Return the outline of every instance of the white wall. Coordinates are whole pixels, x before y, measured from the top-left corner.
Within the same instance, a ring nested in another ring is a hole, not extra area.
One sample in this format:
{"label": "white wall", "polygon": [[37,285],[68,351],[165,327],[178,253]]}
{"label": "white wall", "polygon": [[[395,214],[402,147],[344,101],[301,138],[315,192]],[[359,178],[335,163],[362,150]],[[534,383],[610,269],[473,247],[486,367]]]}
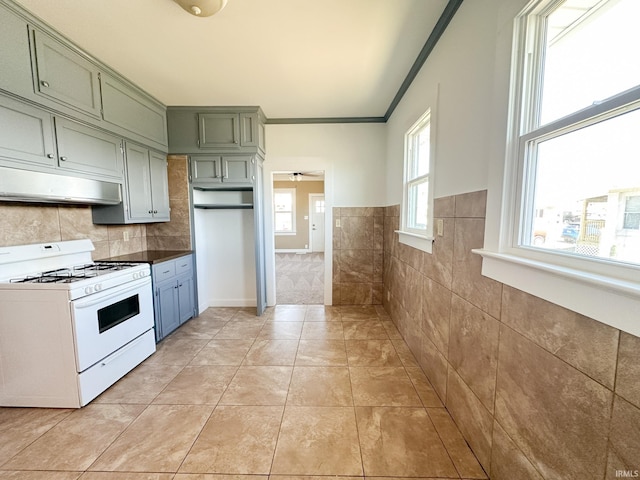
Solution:
{"label": "white wall", "polygon": [[[506,112],[511,38],[510,29],[514,16],[525,4],[527,0],[485,0],[464,2],[387,124],[387,204],[398,204],[401,200],[404,133],[430,105],[437,90],[436,149],[434,180],[434,198],[486,189],[489,185],[489,171],[492,160],[496,155],[503,161],[506,136]],[[506,29],[510,36],[505,39],[501,32]]]}
{"label": "white wall", "polygon": [[332,298],[331,282],[332,256],[333,207],[385,206],[386,170],[386,124],[301,124],[297,125],[268,125],[266,130],[267,156],[264,164],[266,253],[267,297],[268,306],[275,304],[275,272],[272,201],[274,172],[323,170],[325,174],[325,197],[326,209],[325,226],[325,280],[324,299],[326,304],[331,304]]}

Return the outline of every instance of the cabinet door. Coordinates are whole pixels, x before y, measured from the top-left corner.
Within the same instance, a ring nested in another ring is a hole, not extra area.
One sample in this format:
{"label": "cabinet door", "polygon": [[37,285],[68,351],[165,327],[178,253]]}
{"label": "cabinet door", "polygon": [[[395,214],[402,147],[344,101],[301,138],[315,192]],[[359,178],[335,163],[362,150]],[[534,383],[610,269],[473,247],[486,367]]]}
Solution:
{"label": "cabinet door", "polygon": [[52,118],[50,114],[37,108],[29,106],[15,100],[0,96],[0,157],[9,160],[50,167],[57,165]]}
{"label": "cabinet door", "polygon": [[146,221],[152,217],[153,210],[151,188],[149,158],[149,150],[134,144],[126,143],[126,150],[127,191],[128,199],[128,218],[132,221]]}
{"label": "cabinet door", "polygon": [[165,108],[119,80],[103,73],[101,79],[101,86],[104,120],[122,129],[163,146],[167,146],[167,125]]}
{"label": "cabinet door", "polygon": [[191,156],[192,182],[195,183],[220,183],[222,180],[222,170],[221,166],[222,160],[221,156]]}
{"label": "cabinet door", "polygon": [[151,194],[153,210],[153,218],[158,221],[163,220],[169,221],[170,217],[169,191],[168,188],[168,167],[165,155],[150,150],[149,156]]}
{"label": "cabinet door", "polygon": [[177,282],[174,280],[169,281],[158,284],[157,289],[159,312],[155,312],[159,315],[159,321],[161,332],[161,338],[165,337],[176,329],[180,325],[178,307],[178,289]]}
{"label": "cabinet door", "polygon": [[198,115],[199,123],[199,148],[236,148],[240,146],[239,123],[239,115],[232,113],[209,113]]}
{"label": "cabinet door", "polygon": [[223,168],[223,182],[242,184],[252,184],[252,177],[253,173],[252,164],[252,156],[248,155],[242,156],[222,156]]}
{"label": "cabinet door", "polygon": [[2,70],[0,77],[0,89],[6,90],[24,97],[33,97],[33,93],[29,41],[27,23],[0,4],[0,63]]}
{"label": "cabinet door", "polygon": [[122,143],[121,139],[107,133],[70,121],[56,117],[55,122],[59,161],[59,167],[66,170],[84,173],[94,176],[108,177],[113,180],[123,182],[123,164]]}
{"label": "cabinet door", "polygon": [[99,118],[101,108],[99,78],[99,72],[96,66],[80,55],[42,32],[34,30],[33,35],[35,55],[35,81],[36,92],[48,98],[62,103],[72,108]]}
{"label": "cabinet door", "polygon": [[257,147],[259,143],[258,122],[258,113],[240,113],[241,146],[246,146]]}
{"label": "cabinet door", "polygon": [[178,294],[179,314],[180,324],[181,324],[193,317],[194,311],[194,287],[193,276],[184,276],[178,278],[177,282],[178,284]]}

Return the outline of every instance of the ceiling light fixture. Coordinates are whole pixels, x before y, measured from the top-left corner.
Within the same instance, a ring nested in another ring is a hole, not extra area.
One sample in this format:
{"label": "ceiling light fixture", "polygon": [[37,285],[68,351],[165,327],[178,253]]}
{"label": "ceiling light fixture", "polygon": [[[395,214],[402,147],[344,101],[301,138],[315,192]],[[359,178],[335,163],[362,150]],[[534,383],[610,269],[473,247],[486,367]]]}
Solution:
{"label": "ceiling light fixture", "polygon": [[214,15],[223,9],[227,5],[227,0],[173,0],[186,11],[198,17],[206,17]]}

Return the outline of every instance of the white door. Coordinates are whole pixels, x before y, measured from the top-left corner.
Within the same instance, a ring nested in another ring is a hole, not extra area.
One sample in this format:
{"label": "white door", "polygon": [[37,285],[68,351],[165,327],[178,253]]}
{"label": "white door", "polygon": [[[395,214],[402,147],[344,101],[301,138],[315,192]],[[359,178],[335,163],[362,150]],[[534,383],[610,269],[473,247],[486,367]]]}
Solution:
{"label": "white door", "polygon": [[312,252],[324,252],[325,248],[325,199],[323,194],[309,194],[310,214],[310,247]]}

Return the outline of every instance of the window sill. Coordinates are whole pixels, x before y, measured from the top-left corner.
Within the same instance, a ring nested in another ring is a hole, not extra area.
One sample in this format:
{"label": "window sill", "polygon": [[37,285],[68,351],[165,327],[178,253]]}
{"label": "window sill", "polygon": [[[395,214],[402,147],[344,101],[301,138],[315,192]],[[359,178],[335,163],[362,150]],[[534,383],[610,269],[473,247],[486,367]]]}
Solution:
{"label": "window sill", "polygon": [[591,318],[605,324],[636,336],[640,336],[640,320],[637,313],[640,309],[640,283],[621,280],[552,264],[483,249],[473,249],[473,253],[483,256],[482,271],[483,275]]}
{"label": "window sill", "polygon": [[298,234],[295,232],[274,232],[275,236],[295,236]]}
{"label": "window sill", "polygon": [[425,236],[397,230],[398,231],[394,231],[399,235],[399,241],[404,244],[431,254],[432,250],[433,238]]}

